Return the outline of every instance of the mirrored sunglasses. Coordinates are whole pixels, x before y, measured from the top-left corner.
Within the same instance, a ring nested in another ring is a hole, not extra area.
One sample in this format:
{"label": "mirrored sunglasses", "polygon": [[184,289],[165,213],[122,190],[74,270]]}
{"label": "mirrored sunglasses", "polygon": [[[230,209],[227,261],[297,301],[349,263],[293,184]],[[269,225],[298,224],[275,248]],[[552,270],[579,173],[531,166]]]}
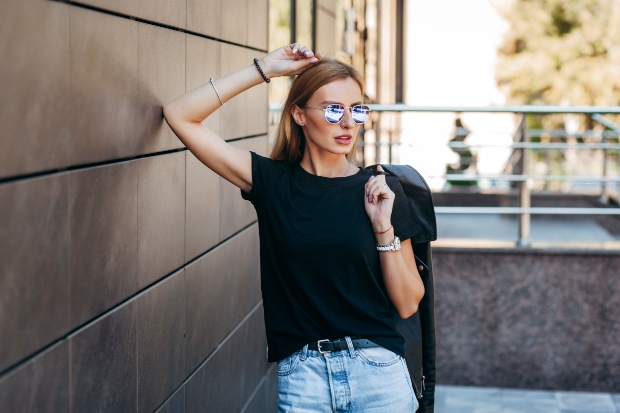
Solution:
{"label": "mirrored sunglasses", "polygon": [[323,110],[325,114],[325,118],[328,122],[333,124],[338,123],[344,118],[345,109],[350,109],[354,122],[358,124],[362,124],[366,122],[369,118],[370,110],[368,106],[364,105],[356,105],[352,107],[347,107],[343,105],[339,104],[331,104],[324,108],[320,108],[305,106],[308,108]]}

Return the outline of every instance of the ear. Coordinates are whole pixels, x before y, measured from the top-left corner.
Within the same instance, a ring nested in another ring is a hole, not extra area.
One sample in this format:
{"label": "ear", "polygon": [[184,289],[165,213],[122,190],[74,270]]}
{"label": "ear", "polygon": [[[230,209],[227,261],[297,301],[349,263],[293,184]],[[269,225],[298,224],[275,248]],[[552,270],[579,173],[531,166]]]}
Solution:
{"label": "ear", "polygon": [[292,107],[291,114],[292,115],[295,122],[300,126],[305,126],[306,121],[305,119],[305,115],[302,109],[297,105],[293,105]]}

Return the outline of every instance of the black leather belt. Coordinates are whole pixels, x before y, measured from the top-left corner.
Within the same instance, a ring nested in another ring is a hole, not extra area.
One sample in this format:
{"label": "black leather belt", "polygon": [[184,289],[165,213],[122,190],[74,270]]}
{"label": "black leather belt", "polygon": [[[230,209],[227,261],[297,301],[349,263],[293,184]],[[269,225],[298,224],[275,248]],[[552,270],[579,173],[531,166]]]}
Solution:
{"label": "black leather belt", "polygon": [[[318,351],[322,354],[324,353],[337,351],[348,350],[348,346],[345,339],[339,339],[332,341],[326,340],[319,340],[315,342],[308,344],[308,349]],[[369,340],[365,339],[351,339],[354,348],[359,348],[378,347],[379,345]]]}

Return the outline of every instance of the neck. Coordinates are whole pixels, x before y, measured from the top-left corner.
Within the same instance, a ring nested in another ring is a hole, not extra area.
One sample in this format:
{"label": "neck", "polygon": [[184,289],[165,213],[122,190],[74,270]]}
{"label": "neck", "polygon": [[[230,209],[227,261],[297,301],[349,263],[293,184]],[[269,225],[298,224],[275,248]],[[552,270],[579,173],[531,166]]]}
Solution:
{"label": "neck", "polygon": [[347,176],[351,171],[357,168],[350,165],[344,154],[328,154],[321,156],[312,156],[309,150],[306,150],[300,164],[304,170],[314,175],[331,178]]}

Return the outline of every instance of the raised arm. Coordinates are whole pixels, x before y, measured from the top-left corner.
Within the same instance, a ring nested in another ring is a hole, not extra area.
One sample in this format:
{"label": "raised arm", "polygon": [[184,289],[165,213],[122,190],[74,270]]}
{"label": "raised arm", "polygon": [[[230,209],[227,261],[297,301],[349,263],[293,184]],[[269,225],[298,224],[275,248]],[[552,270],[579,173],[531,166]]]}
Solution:
{"label": "raised arm", "polygon": [[[251,159],[249,152],[231,145],[201,123],[221,106],[220,97],[224,103],[244,91],[265,81],[253,63],[242,69],[214,81],[219,97],[211,83],[207,83],[177,98],[165,106],[163,110],[164,116],[170,127],[183,143],[199,160],[216,173],[248,193],[252,186]],[[300,73],[307,67],[318,62],[320,57],[307,48],[295,43],[271,52],[258,62],[267,78],[295,75]]]}

